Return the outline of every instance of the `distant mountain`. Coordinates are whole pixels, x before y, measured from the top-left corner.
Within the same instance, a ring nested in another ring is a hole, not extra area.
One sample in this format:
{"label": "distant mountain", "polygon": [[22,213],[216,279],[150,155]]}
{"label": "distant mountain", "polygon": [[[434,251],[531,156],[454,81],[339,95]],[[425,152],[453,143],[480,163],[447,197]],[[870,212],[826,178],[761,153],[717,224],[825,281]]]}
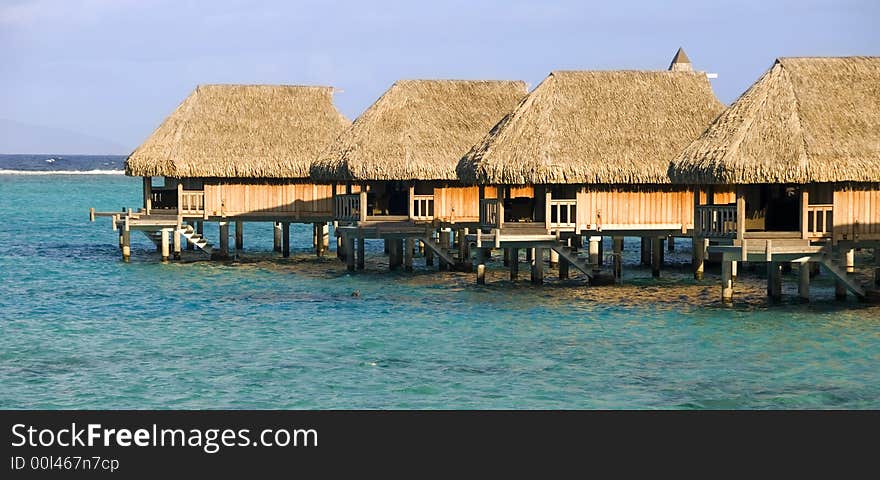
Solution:
{"label": "distant mountain", "polygon": [[6,119],[0,119],[0,153],[14,153],[33,154],[51,152],[62,152],[72,154],[117,154],[122,155],[130,153],[131,149],[111,141],[96,137],[59,128],[26,124]]}

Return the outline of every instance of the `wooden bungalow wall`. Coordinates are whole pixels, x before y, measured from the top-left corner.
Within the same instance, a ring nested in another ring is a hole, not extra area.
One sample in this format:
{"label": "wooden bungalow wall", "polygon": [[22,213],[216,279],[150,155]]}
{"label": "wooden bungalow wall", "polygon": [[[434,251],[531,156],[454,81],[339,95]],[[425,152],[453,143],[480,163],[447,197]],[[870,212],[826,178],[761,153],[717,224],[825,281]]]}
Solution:
{"label": "wooden bungalow wall", "polygon": [[880,185],[867,185],[845,186],[840,185],[836,187],[833,196],[833,231],[835,240],[880,240]]}
{"label": "wooden bungalow wall", "polygon": [[[305,218],[331,217],[333,212],[332,186],[328,185],[321,185],[309,183],[209,183],[204,184],[205,198],[205,205],[209,215],[219,215],[234,216],[238,215],[261,216],[285,216]],[[338,193],[344,193],[344,186],[337,186]]]}
{"label": "wooden bungalow wall", "polygon": [[639,189],[628,189],[583,187],[577,194],[578,206],[578,225],[595,230],[601,223],[602,229],[626,229],[630,230],[647,229],[671,229],[683,227],[687,229],[693,228],[694,202],[693,190],[687,187],[673,188],[662,187]]}

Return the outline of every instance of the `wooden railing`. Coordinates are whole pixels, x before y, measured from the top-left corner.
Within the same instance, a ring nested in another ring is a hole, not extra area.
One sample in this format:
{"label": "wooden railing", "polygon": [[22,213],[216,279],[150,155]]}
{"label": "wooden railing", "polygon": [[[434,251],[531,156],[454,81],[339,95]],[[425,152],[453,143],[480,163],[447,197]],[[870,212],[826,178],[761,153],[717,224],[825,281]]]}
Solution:
{"label": "wooden railing", "polygon": [[204,191],[189,190],[182,190],[181,193],[179,203],[179,215],[203,215],[205,211],[205,196]]}
{"label": "wooden railing", "polygon": [[496,198],[480,199],[480,223],[481,227],[494,228],[501,228],[503,221],[503,205],[502,200]]}
{"label": "wooden railing", "polygon": [[736,223],[737,215],[736,205],[700,205],[695,207],[695,235],[699,237],[713,238],[714,237],[735,237],[737,232],[737,227]]}
{"label": "wooden railing", "polygon": [[175,209],[178,205],[178,201],[177,188],[173,189],[152,189],[150,193],[151,209]]}
{"label": "wooden railing", "polygon": [[551,199],[547,205],[546,218],[546,225],[548,229],[575,229],[577,221],[577,199]]}
{"label": "wooden railing", "polygon": [[807,223],[805,226],[807,238],[822,238],[832,236],[833,216],[833,204],[817,204],[815,205],[808,205],[806,214]]}
{"label": "wooden railing", "polygon": [[335,196],[334,217],[336,220],[347,221],[357,221],[361,219],[361,194],[338,194]]}
{"label": "wooden railing", "polygon": [[433,220],[434,216],[434,195],[412,195],[410,207],[410,218],[413,220]]}

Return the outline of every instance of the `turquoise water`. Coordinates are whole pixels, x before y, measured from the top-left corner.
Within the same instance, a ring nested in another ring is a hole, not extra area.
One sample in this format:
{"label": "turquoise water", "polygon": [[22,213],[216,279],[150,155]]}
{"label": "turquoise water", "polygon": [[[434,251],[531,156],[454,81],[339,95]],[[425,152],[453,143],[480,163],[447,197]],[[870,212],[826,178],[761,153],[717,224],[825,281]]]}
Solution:
{"label": "turquoise water", "polygon": [[[350,276],[332,254],[322,261],[309,256],[310,228],[296,226],[292,243],[299,250],[287,261],[272,255],[270,225],[246,225],[244,254],[240,262],[214,263],[193,252],[184,252],[184,261],[161,264],[147,237],[133,235],[133,262],[123,263],[107,218],[88,223],[88,206],[108,211],[139,204],[141,180],[107,175],[0,175],[0,279],[0,408],[880,408],[880,307],[834,301],[828,278],[818,277],[815,302],[767,304],[759,274],[746,273],[737,284],[737,303],[731,309],[719,305],[716,275],[695,283],[684,264],[691,256],[685,247],[669,257],[673,264],[658,282],[637,265],[637,248],[627,243],[626,286],[594,287],[549,278],[545,288],[532,288],[526,280],[511,285],[497,259],[490,267],[488,287],[476,287],[472,274],[431,272],[422,267],[412,274],[386,272],[380,244],[370,243],[368,271]],[[791,298],[796,281],[786,278],[786,295]],[[207,233],[216,238],[215,225]]]}

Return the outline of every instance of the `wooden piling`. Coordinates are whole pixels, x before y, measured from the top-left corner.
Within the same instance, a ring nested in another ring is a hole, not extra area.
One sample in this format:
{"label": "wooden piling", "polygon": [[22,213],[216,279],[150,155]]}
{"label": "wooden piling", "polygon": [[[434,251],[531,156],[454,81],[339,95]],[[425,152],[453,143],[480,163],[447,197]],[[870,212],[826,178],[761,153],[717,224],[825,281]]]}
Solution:
{"label": "wooden piling", "polygon": [[847,273],[854,273],[855,269],[854,270],[855,260],[855,249],[849,249],[845,251],[845,267]]}
{"label": "wooden piling", "polygon": [[549,266],[552,268],[556,268],[559,264],[559,255],[555,250],[549,249]]}
{"label": "wooden piling", "polygon": [[469,233],[469,228],[464,228],[459,230],[458,234],[459,238],[459,247],[458,256],[459,268],[463,268],[464,266],[469,265],[470,259],[470,249],[469,244],[467,240],[467,236]]}
{"label": "wooden piling", "polygon": [[174,228],[171,232],[173,236],[173,249],[172,251],[174,260],[181,260],[181,228]]}
{"label": "wooden piling", "polygon": [[163,262],[168,261],[169,257],[169,230],[164,227],[161,231],[161,242],[159,248],[161,252],[161,258]]}
{"label": "wooden piling", "polygon": [[721,268],[721,295],[723,303],[732,303],[733,295],[733,285],[731,275],[731,261],[722,261]]}
{"label": "wooden piling", "polygon": [[273,222],[273,251],[278,252],[282,252],[282,224],[279,222]]}
{"label": "wooden piling", "polygon": [[510,281],[515,281],[518,279],[519,267],[519,248],[509,248],[507,256],[509,260]]}
{"label": "wooden piling", "polygon": [[290,256],[290,222],[282,222],[282,257],[287,258]]}
{"label": "wooden piling", "polygon": [[667,242],[667,251],[671,253],[675,251],[674,242],[674,237],[672,236],[668,236],[666,240]]}
{"label": "wooden piling", "polygon": [[[187,241],[184,248],[189,251],[191,251],[195,249],[195,245],[191,242]],[[193,222],[188,222],[186,225],[192,226],[194,230],[194,227]]]}
{"label": "wooden piling", "polygon": [[434,251],[423,242],[422,241],[423,245],[425,262],[426,267],[434,266]]}
{"label": "wooden piling", "polygon": [[736,281],[737,280],[738,270],[738,262],[736,261],[732,261],[731,264],[731,273],[732,281]]}
{"label": "wooden piling", "polygon": [[768,269],[767,279],[768,283],[767,287],[768,297],[774,300],[779,300],[781,297],[781,263],[772,261],[767,263]]}
{"label": "wooden piling", "polygon": [[237,253],[243,250],[243,228],[244,222],[240,220],[235,221],[235,248]]}
{"label": "wooden piling", "polygon": [[799,278],[798,291],[798,295],[801,300],[805,302],[809,302],[809,296],[811,269],[811,262],[800,263],[800,267],[798,272]]}
{"label": "wooden piling", "polygon": [[544,280],[544,264],[543,260],[545,248],[535,248],[531,264],[531,283],[535,285],[542,285]]}
{"label": "wooden piling", "polygon": [[623,237],[613,237],[612,241],[613,251],[613,274],[615,279],[618,283],[622,283],[622,263],[623,241]]}
{"label": "wooden piling", "polygon": [[403,239],[396,238],[391,240],[391,246],[389,262],[389,268],[392,270],[396,270],[402,266],[403,262],[404,248],[403,243]]}
{"label": "wooden piling", "polygon": [[[650,240],[652,241],[651,258],[652,278],[659,278],[662,261],[662,254],[663,250],[662,245],[662,237],[654,237]],[[728,262],[727,268],[730,269],[731,267]]]}
{"label": "wooden piling", "polygon": [[478,248],[476,254],[477,266],[476,270],[477,278],[476,280],[478,285],[484,285],[485,281],[486,259],[487,257],[485,248]]}
{"label": "wooden piling", "polygon": [[365,239],[363,236],[359,236],[357,240],[357,270],[365,270]]}
{"label": "wooden piling", "polygon": [[224,259],[229,257],[229,233],[228,222],[224,220],[219,222],[219,257]]}
{"label": "wooden piling", "polygon": [[121,235],[122,253],[123,261],[128,262],[130,259],[131,254],[130,241],[130,229],[127,219],[125,224],[121,230]]}
{"label": "wooden piling", "polygon": [[[448,252],[450,248],[451,232],[450,230],[444,228],[439,231],[438,239],[439,248],[445,252]],[[444,271],[449,270],[452,266],[447,264],[442,258],[439,261],[439,270]]]}
{"label": "wooden piling", "polygon": [[346,258],[346,266],[348,271],[351,272],[355,271],[355,241],[354,236],[350,235],[346,235],[344,239]]}
{"label": "wooden piling", "polygon": [[600,236],[598,238],[598,266],[600,267],[604,266],[604,237]]}
{"label": "wooden piling", "polygon": [[640,252],[641,256],[640,261],[641,265],[646,266],[651,265],[651,239],[648,237],[641,237],[641,250]]}
{"label": "wooden piling", "polygon": [[404,252],[404,270],[408,272],[413,272],[413,257],[415,246],[415,242],[412,237],[408,237],[405,241]]}
{"label": "wooden piling", "polygon": [[503,266],[508,267],[510,262],[510,258],[509,257],[510,253],[510,249],[508,248],[504,248],[503,251]]}
{"label": "wooden piling", "polygon": [[594,271],[598,271],[600,264],[600,258],[601,254],[600,249],[601,241],[602,237],[596,236],[591,236],[589,239],[589,244],[588,248],[589,256],[589,261],[591,266]]}
{"label": "wooden piling", "polygon": [[706,250],[708,246],[708,239],[700,237],[694,237],[692,242],[693,246],[692,258],[694,273],[694,279],[698,280],[702,280],[704,277]]}

